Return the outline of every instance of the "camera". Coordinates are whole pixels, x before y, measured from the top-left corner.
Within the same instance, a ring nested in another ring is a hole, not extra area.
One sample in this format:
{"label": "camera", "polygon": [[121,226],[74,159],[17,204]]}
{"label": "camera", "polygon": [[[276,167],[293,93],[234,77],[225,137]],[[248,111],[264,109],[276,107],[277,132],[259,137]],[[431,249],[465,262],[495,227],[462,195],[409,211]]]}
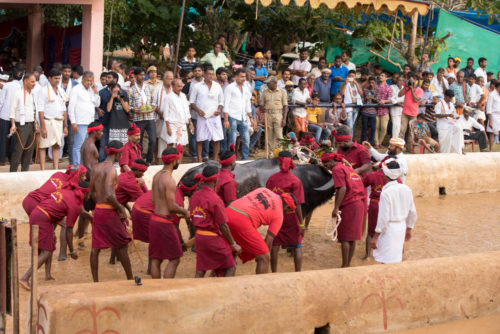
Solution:
{"label": "camera", "polygon": [[124,95],[122,91],[121,90],[118,94],[118,96],[119,98],[124,99],[125,97],[125,93]]}
{"label": "camera", "polygon": [[413,86],[414,82],[413,80],[409,80],[408,82],[408,86],[411,87]]}

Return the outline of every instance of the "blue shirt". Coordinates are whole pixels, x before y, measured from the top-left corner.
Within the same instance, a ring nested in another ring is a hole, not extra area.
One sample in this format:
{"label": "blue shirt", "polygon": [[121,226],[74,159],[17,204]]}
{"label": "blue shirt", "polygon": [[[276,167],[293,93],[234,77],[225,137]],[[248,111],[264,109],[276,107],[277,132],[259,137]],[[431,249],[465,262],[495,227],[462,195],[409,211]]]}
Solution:
{"label": "blue shirt", "polygon": [[[268,75],[268,71],[266,67],[264,66],[259,67],[255,66],[254,68],[256,72],[255,76],[262,76],[267,77]],[[255,88],[258,92],[259,91],[264,82],[259,80],[255,80]]]}
{"label": "blue shirt", "polygon": [[327,81],[327,83],[325,83],[321,77],[315,79],[313,90],[314,91],[318,92],[320,99],[321,102],[329,102],[330,100],[330,92],[332,83],[332,79],[329,77]]}
{"label": "blue shirt", "polygon": [[103,110],[105,114],[101,117],[99,117],[99,121],[104,125],[102,126],[107,126],[109,123],[109,112],[107,112],[107,105],[110,99],[112,94],[111,93],[107,86],[106,86],[100,90],[99,93],[101,103],[100,104],[99,108]]}
{"label": "blue shirt", "polygon": [[[335,94],[339,91],[340,87],[347,77],[349,69],[343,65],[342,65],[338,68],[336,68],[334,64],[332,67],[330,67],[331,72],[330,77],[332,79],[332,83],[330,93],[331,95]],[[343,81],[334,81],[333,78],[338,76],[343,78]]]}

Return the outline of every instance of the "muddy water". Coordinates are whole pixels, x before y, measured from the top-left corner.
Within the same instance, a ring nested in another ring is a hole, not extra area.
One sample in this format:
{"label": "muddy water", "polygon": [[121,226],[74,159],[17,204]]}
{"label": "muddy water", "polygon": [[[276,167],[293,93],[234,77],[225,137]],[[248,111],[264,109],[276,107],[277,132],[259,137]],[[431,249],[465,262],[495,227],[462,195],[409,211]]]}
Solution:
{"label": "muddy water", "polygon": [[[406,245],[404,259],[406,261],[426,258],[451,256],[469,253],[500,250],[500,204],[500,192],[456,196],[445,196],[438,198],[419,198],[415,200],[419,218],[416,224],[412,240]],[[336,268],[340,267],[341,261],[339,245],[331,242],[324,234],[324,227],[333,206],[333,201],[315,211],[308,231],[303,242],[303,270],[312,270]],[[40,285],[49,285],[57,289],[57,284],[92,282],[89,264],[89,248],[79,251],[80,259],[57,262],[58,248],[54,254],[52,274],[57,280],[44,282],[44,269],[38,271]],[[99,275],[101,281],[121,280],[125,278],[121,265],[108,265],[109,251],[103,251],[100,256]],[[19,227],[19,258],[20,276],[29,267],[30,249],[27,242],[29,225],[22,223]],[[177,273],[178,278],[194,277],[196,257],[194,253],[186,252],[180,263]],[[361,260],[364,254],[364,240],[358,243],[352,266],[370,265],[375,263],[373,259]],[[139,275],[146,279],[148,278],[136,252],[130,246],[129,251],[135,275]],[[279,272],[293,272],[293,260],[282,250],[279,260]],[[22,289],[20,290],[21,324],[25,322],[29,293]],[[254,261],[244,264],[238,263],[237,275],[253,274],[255,269]],[[147,264],[147,244],[136,242],[143,259]],[[183,236],[188,236],[186,225],[182,223]],[[90,247],[90,238],[85,242]]]}

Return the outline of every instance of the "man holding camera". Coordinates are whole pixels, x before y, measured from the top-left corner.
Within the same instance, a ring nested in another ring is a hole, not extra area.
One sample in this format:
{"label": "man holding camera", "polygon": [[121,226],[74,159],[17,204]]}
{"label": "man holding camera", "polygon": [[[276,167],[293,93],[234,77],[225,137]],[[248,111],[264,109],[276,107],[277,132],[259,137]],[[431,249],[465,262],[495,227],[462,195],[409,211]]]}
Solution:
{"label": "man holding camera", "polygon": [[[401,90],[398,95],[400,97],[404,96],[403,109],[401,119],[401,129],[399,137],[406,140],[405,136],[408,125],[412,120],[416,119],[418,113],[419,103],[423,95],[423,89],[417,86],[418,76],[414,73],[409,73],[408,76],[409,79],[404,89]],[[413,140],[413,136],[412,131],[409,131],[409,137],[406,141],[407,145],[407,149],[409,152]]]}

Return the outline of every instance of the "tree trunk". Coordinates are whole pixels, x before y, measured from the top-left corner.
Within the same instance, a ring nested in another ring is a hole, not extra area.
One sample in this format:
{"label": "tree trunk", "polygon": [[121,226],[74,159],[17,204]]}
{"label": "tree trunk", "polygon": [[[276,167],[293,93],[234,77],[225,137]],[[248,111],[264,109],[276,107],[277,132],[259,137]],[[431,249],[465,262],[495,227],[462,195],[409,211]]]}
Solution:
{"label": "tree trunk", "polygon": [[408,48],[406,56],[406,59],[411,68],[414,69],[415,65],[414,63],[415,61],[415,51],[417,35],[418,19],[418,15],[419,15],[417,11],[414,11],[414,12],[411,17],[411,23],[412,25],[410,34],[408,42]]}

